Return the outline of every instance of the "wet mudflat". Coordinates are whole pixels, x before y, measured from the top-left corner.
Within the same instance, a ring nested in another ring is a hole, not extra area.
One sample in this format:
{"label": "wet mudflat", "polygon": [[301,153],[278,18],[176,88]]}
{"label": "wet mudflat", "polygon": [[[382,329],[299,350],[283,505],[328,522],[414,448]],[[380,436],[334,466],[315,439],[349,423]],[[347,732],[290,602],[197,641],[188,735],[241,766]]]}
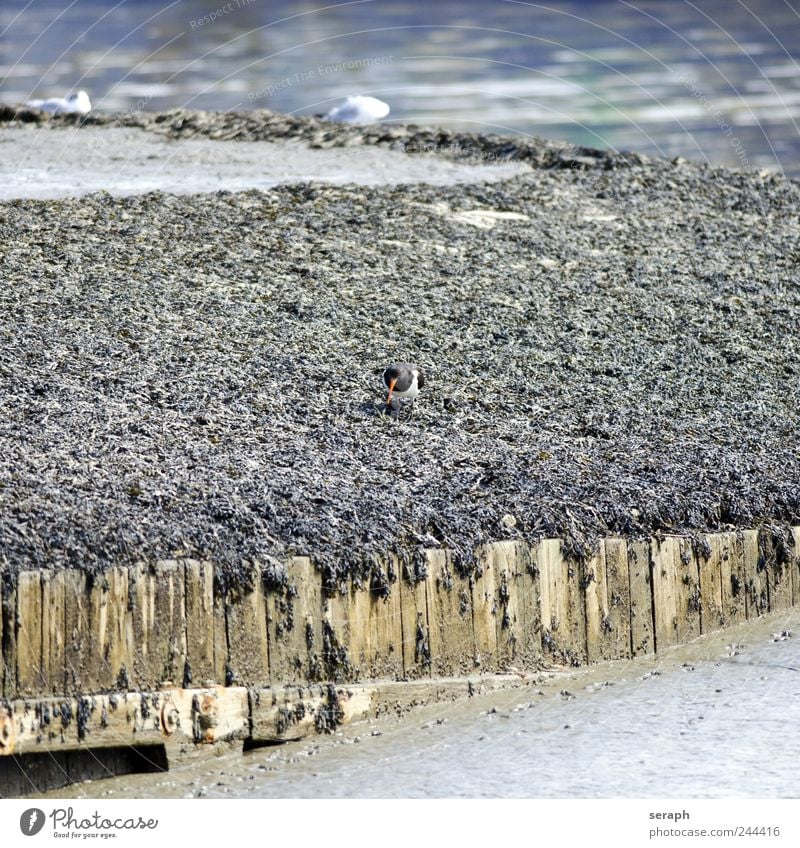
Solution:
{"label": "wet mudflat", "polygon": [[796,798],[800,793],[800,777],[796,765],[800,752],[800,613],[777,614],[702,638],[689,645],[666,651],[663,657],[604,664],[581,670],[572,670],[547,683],[533,682],[522,688],[449,704],[431,705],[401,718],[387,718],[352,726],[343,732],[177,768],[168,774],[131,776],[87,783],[50,793],[49,797],[217,797],[258,798],[575,797]]}
{"label": "wet mudflat", "polygon": [[405,156],[402,152],[375,147],[311,149],[302,141],[281,140],[221,145],[205,137],[174,139],[128,127],[96,127],[47,129],[6,127],[0,131],[0,200],[19,198],[56,199],[105,190],[115,196],[136,195],[156,190],[178,194],[270,188],[283,183],[315,181],[334,184],[387,185],[423,182],[434,185],[499,181],[528,171],[523,163],[467,164],[441,158]]}

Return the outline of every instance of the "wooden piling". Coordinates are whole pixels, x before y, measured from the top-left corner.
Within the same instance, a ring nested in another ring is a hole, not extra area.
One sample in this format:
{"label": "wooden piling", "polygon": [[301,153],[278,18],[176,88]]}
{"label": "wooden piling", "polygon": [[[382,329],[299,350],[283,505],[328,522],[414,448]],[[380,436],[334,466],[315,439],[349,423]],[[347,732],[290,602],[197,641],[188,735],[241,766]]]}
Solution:
{"label": "wooden piling", "polygon": [[64,695],[81,692],[100,691],[89,686],[89,644],[90,640],[87,577],[85,572],[75,569],[71,569],[61,572],[64,583],[64,602],[65,654],[64,661],[65,683]]}
{"label": "wooden piling", "polygon": [[494,556],[496,612],[495,617],[497,631],[498,669],[535,667],[541,656],[541,624],[537,600],[538,590],[531,561],[531,549],[522,542],[502,542],[492,547]]}
{"label": "wooden piling", "polygon": [[226,685],[234,684],[240,686],[262,686],[270,683],[267,629],[267,615],[261,568],[255,563],[248,567],[241,583],[230,589],[224,599],[225,618],[227,639],[227,657],[225,680]]}
{"label": "wooden piling", "polygon": [[720,570],[723,619],[725,626],[730,626],[745,621],[747,617],[747,598],[744,549],[744,543],[741,534],[736,532],[721,534],[713,534],[709,536],[709,543],[713,538],[712,550],[719,547],[720,553]]}
{"label": "wooden piling", "polygon": [[362,611],[361,615],[366,624],[369,637],[368,646],[364,661],[370,679],[402,677],[403,671],[402,642],[403,638],[400,595],[396,585],[386,585],[386,575],[384,571],[383,579],[362,593],[361,605]]}
{"label": "wooden piling", "polygon": [[66,694],[67,635],[66,630],[66,594],[67,588],[66,571],[43,572],[42,588],[43,606],[43,673],[47,694]]}
{"label": "wooden piling", "polygon": [[428,585],[431,581],[431,574],[422,580],[415,579],[407,563],[402,563],[401,578],[398,585],[400,592],[403,657],[403,672],[405,677],[414,678],[431,676],[432,671],[431,632],[431,618],[428,607]]}
{"label": "wooden piling", "polygon": [[19,573],[17,583],[16,636],[16,690],[21,697],[45,694],[47,684],[43,666],[43,643],[44,607],[42,595],[42,574],[38,569]]}
{"label": "wooden piling", "polygon": [[[155,619],[156,583],[154,571],[155,567],[145,563],[138,563],[128,569],[129,579],[129,601],[132,614],[133,646],[130,665],[128,670],[133,687],[140,689],[150,689],[157,688],[160,682],[161,675],[158,669],[158,653],[156,641],[159,635]],[[110,641],[113,641],[113,627]],[[113,667],[108,671],[113,674]]]}
{"label": "wooden piling", "polygon": [[453,565],[450,552],[440,549],[428,549],[426,553],[429,592],[431,672],[436,676],[450,676],[470,673],[475,667],[475,639],[473,625],[473,599],[469,580],[458,575]]}
{"label": "wooden piling", "polygon": [[7,678],[5,640],[4,636],[5,630],[5,583],[3,580],[0,584],[0,697],[6,698],[6,676]]}
{"label": "wooden piling", "polygon": [[631,654],[636,656],[654,653],[656,649],[655,628],[653,613],[653,564],[651,560],[651,542],[632,540],[627,543],[630,601]]}
{"label": "wooden piling", "polygon": [[679,644],[680,635],[679,620],[678,564],[680,559],[680,538],[668,535],[660,540],[656,539],[651,540],[652,582],[655,634],[656,644],[659,650],[671,645]]}
{"label": "wooden piling", "polygon": [[788,539],[775,536],[771,528],[763,527],[759,530],[759,566],[766,574],[768,599],[770,612],[786,609],[792,605],[792,570],[795,560],[794,536],[789,532]]}
{"label": "wooden piling", "polygon": [[627,547],[624,539],[607,539],[600,541],[594,554],[586,563],[584,568],[587,657],[589,662],[627,657],[631,655],[631,606]]}
{"label": "wooden piling", "polygon": [[494,671],[498,669],[498,640],[496,616],[495,583],[495,562],[498,555],[505,559],[504,543],[496,543],[478,550],[478,567],[471,581],[471,590],[475,647],[475,666],[485,671]]}
{"label": "wooden piling", "polygon": [[345,675],[342,679],[370,679],[383,676],[394,676],[402,673],[403,663],[401,643],[403,639],[400,608],[400,592],[390,592],[387,596],[382,589],[364,585],[360,586],[350,583],[344,590],[330,595],[325,602],[328,624],[337,642],[347,652],[348,666],[341,670]]}
{"label": "wooden piling", "polygon": [[725,534],[712,534],[704,538],[708,547],[707,556],[701,556],[698,560],[698,567],[701,603],[701,618],[702,632],[707,634],[723,627],[725,623],[725,614],[723,600],[723,557],[730,558],[729,547]]}
{"label": "wooden piling", "polygon": [[215,639],[213,566],[211,562],[192,559],[183,560],[185,595],[184,603],[186,623],[186,660],[183,672],[183,686],[188,687],[195,687],[224,682],[224,677],[218,677],[215,666]]}
{"label": "wooden piling", "polygon": [[610,629],[610,636],[614,647],[611,653],[611,659],[626,658],[631,657],[631,594],[627,544],[625,539],[611,537],[602,541],[601,545],[605,553],[606,575],[606,585],[608,596],[608,625]]}
{"label": "wooden piling", "polygon": [[701,601],[698,562],[691,539],[685,538],[679,538],[677,548],[676,575],[676,587],[678,616],[677,635],[678,644],[684,644],[701,635]]}
{"label": "wooden piling", "polygon": [[309,682],[322,679],[323,601],[321,577],[308,557],[291,557],[287,563],[287,584],[284,588],[268,590],[266,596],[268,627],[270,680],[283,682]]}
{"label": "wooden piling", "polygon": [[159,686],[181,686],[183,681],[187,656],[187,639],[185,571],[183,564],[175,560],[164,560],[156,563],[154,574],[155,593],[154,608],[155,635],[154,642],[155,659]]}
{"label": "wooden piling", "polygon": [[743,530],[738,532],[741,542],[741,549],[743,566],[746,604],[746,615],[748,620],[756,618],[769,611],[768,579],[765,564],[760,555],[758,534],[758,530]]}
{"label": "wooden piling", "polygon": [[542,633],[543,651],[569,665],[576,665],[585,660],[586,648],[586,620],[580,569],[580,564],[568,560],[562,555],[561,540],[545,539],[538,545],[536,554],[540,577]]}
{"label": "wooden piling", "polygon": [[[524,669],[531,669],[540,666],[542,661],[542,633],[541,610],[539,601],[540,593],[540,577],[535,555],[535,547],[518,541],[515,545],[516,553],[514,561],[514,580],[509,586],[512,596],[516,597],[516,611],[518,619],[517,625],[512,624],[514,640],[514,664]],[[499,624],[502,627],[502,618]]]}

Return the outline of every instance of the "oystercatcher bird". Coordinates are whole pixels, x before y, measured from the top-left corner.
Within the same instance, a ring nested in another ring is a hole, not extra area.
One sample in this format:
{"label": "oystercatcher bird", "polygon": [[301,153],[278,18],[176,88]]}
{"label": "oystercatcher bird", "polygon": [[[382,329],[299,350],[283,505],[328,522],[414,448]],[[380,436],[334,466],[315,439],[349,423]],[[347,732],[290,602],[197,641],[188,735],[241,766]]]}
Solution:
{"label": "oystercatcher bird", "polygon": [[420,390],[424,385],[424,377],[422,371],[417,365],[410,363],[395,363],[388,366],[383,373],[383,381],[388,391],[386,402],[387,406],[391,406],[393,396],[399,399],[410,399],[413,404]]}

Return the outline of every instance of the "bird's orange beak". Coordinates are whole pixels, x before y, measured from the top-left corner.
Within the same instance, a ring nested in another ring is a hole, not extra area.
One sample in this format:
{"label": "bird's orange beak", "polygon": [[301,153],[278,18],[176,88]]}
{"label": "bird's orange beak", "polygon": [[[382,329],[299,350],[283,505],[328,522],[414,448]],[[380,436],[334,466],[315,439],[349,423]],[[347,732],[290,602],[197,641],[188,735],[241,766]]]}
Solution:
{"label": "bird's orange beak", "polygon": [[391,402],[392,394],[397,381],[397,377],[391,381],[387,398],[386,403],[388,406]]}

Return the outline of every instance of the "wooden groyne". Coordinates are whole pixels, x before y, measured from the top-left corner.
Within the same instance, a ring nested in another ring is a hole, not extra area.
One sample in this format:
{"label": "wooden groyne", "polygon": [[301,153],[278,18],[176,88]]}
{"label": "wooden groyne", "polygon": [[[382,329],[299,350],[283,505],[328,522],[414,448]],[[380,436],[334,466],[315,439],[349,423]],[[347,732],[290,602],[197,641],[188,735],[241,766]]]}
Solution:
{"label": "wooden groyne", "polygon": [[[286,563],[287,580],[270,586],[266,570],[254,565],[250,580],[226,592],[211,563],[187,558],[113,569],[96,577],[80,571],[28,571],[4,582],[0,626],[3,665],[0,710],[0,759],[41,755],[62,757],[78,751],[139,751],[158,746],[171,758],[200,753],[216,744],[253,744],[297,738],[421,699],[448,698],[498,684],[498,674],[536,671],[545,667],[633,657],[690,641],[706,633],[800,603],[799,527],[786,540],[763,528],[689,538],[674,536],[648,540],[604,539],[591,559],[576,562],[565,557],[560,540],[494,543],[478,551],[478,567],[470,577],[459,576],[446,550],[426,551],[424,576],[412,573],[397,556],[387,556],[373,585],[347,585],[329,594],[309,558],[295,557]],[[0,795],[10,794],[9,786],[0,767]]]}

